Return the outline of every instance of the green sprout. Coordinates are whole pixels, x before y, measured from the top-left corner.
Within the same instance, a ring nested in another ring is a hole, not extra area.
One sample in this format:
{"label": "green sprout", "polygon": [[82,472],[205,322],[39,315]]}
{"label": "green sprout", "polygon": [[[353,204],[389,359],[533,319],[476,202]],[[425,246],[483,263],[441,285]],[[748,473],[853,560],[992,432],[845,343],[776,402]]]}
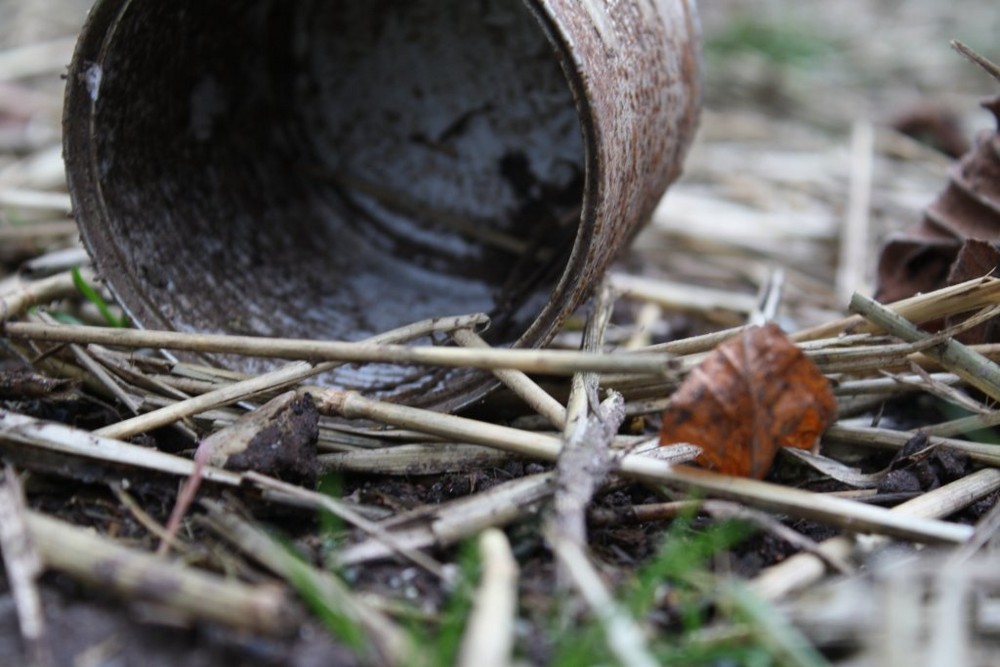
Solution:
{"label": "green sprout", "polygon": [[[772,665],[776,663],[775,650],[752,635],[722,642],[704,642],[698,635],[710,622],[719,621],[718,610],[713,613],[716,590],[722,590],[717,577],[709,569],[712,559],[746,539],[752,532],[752,528],[741,522],[724,522],[694,531],[688,517],[676,520],[664,538],[658,553],[640,569],[619,594],[619,598],[634,617],[640,620],[647,618],[662,604],[664,597],[668,597],[680,620],[681,634],[660,633],[651,639],[650,650],[661,665],[701,665],[722,662],[744,665]],[[594,621],[588,621],[578,628],[558,632],[552,664],[566,666],[582,664],[614,664],[615,660],[606,645],[600,629]]]}
{"label": "green sprout", "polygon": [[720,33],[706,40],[705,48],[708,55],[728,58],[754,53],[775,64],[794,65],[807,65],[828,55],[834,49],[830,39],[815,33],[811,28],[789,24],[773,24],[750,17],[736,18]]}
{"label": "green sprout", "polygon": [[127,316],[117,317],[107,302],[95,288],[84,279],[80,271],[79,267],[73,267],[72,272],[72,276],[73,282],[78,291],[90,302],[94,305],[110,327],[121,328],[125,328],[129,326],[129,322]]}

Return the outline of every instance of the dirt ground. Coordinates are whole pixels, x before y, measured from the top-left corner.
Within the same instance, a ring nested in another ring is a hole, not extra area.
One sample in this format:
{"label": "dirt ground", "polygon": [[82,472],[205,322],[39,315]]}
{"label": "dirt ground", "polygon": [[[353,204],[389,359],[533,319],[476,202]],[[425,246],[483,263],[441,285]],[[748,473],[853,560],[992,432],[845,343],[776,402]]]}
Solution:
{"label": "dirt ground", "polygon": [[[987,0],[839,0],[835,3],[786,0],[729,0],[700,3],[705,43],[705,112],[700,133],[681,178],[614,272],[751,296],[779,269],[788,283],[778,321],[791,331],[840,318],[851,291],[873,292],[879,244],[892,232],[912,224],[944,185],[950,158],[923,143],[903,139],[889,126],[923,108],[955,121],[959,138],[993,128],[993,121],[976,105],[999,86],[948,47],[955,38],[1000,63],[1000,15]],[[41,586],[53,664],[78,666],[159,665],[345,665],[366,663],[311,615],[289,635],[273,637],[203,623],[189,624],[158,609],[83,585],[64,575],[46,574]],[[124,472],[104,465],[69,476],[59,473],[75,459],[53,457],[30,475],[27,489],[30,506],[150,551],[156,542],[113,490]],[[626,583],[659,549],[672,521],[635,521],[629,509],[682,498],[632,483],[601,493],[592,507],[589,546],[611,588]],[[339,493],[360,505],[399,513],[483,492],[505,481],[551,470],[549,465],[508,459],[481,468],[427,476],[358,475],[344,480]],[[549,628],[560,611],[555,592],[555,569],[536,516],[506,529],[520,568],[519,664],[549,664],[559,652]],[[436,636],[454,592],[422,568],[393,561],[345,567],[340,573],[354,591],[378,599],[420,630]],[[24,178],[51,193],[65,193],[58,157],[61,83],[58,70],[42,67],[38,75],[18,76],[37,94],[30,133],[11,140],[0,122],[0,169],[26,169]],[[47,41],[54,50],[43,58],[66,58],[88,3],[84,0],[0,0],[0,98],[4,50]],[[117,421],[116,406],[79,396],[36,398],[2,393],[0,408],[91,429]],[[711,568],[748,579],[801,550],[765,530],[714,558]],[[976,467],[966,459],[942,456],[910,466],[872,502],[891,504],[968,475]],[[339,545],[357,536],[318,525],[314,517],[264,506],[248,510],[297,544],[317,564],[327,556],[330,534]],[[661,342],[741,323],[743,314],[681,302],[676,309],[662,308],[650,328],[651,343]],[[860,238],[847,245],[841,232],[850,211],[852,176],[864,136],[874,146],[868,218]],[[0,666],[26,664],[14,600],[10,592],[0,594]],[[175,480],[154,477],[134,485],[131,491],[155,520],[166,523],[177,489]],[[649,627],[671,636],[684,634],[687,620],[678,601],[691,591],[661,589]],[[843,615],[824,622],[808,601],[784,610],[803,624],[845,629],[835,640],[865,647],[865,629],[849,625]],[[204,526],[189,528],[188,540],[211,545],[195,556],[263,581],[267,577],[217,546]],[[844,491],[847,487],[793,465],[782,464],[770,479],[813,491]],[[887,407],[885,422],[919,426],[931,404],[921,397]],[[869,650],[843,651],[830,639],[824,654],[834,665],[880,664]],[[817,543],[841,533],[823,522],[787,519],[789,526]],[[33,253],[0,250],[0,278],[16,273]],[[641,316],[642,308],[630,303],[616,309],[615,322],[623,332]],[[993,507],[994,495],[952,519],[972,525]],[[859,465],[868,471],[898,464],[891,451],[868,455]],[[626,425],[630,434],[654,434],[658,425],[655,415]],[[502,395],[471,415],[481,419],[506,413]],[[685,659],[682,654],[673,664],[739,665],[734,658]],[[463,558],[458,548],[433,550],[439,561],[451,564]],[[166,450],[179,447],[166,434],[156,433],[146,442]],[[20,367],[14,355],[0,350],[0,373]],[[570,330],[555,345],[572,345],[580,336]],[[816,664],[772,657],[765,664]],[[868,606],[863,592],[845,603]],[[713,523],[702,517],[694,519],[697,530]]]}

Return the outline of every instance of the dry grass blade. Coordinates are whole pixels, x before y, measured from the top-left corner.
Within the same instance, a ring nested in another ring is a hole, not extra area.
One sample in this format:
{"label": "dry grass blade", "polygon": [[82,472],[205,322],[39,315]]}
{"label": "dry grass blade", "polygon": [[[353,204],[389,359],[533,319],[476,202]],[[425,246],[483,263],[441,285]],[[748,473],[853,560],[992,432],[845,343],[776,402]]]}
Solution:
{"label": "dry grass blade", "polygon": [[329,496],[264,476],[250,471],[246,476],[261,489],[269,499],[289,499],[307,504],[317,509],[322,509],[359,528],[370,535],[391,553],[401,556],[407,559],[443,580],[448,580],[449,576],[443,567],[432,558],[418,551],[410,545],[403,542],[379,524],[370,521],[344,503]]}
{"label": "dry grass blade", "polygon": [[450,444],[415,444],[331,454],[323,454],[318,457],[321,473],[338,472],[365,474],[419,476],[471,471],[500,466],[513,459],[512,455],[495,449],[476,445]]}
{"label": "dry grass blade", "polygon": [[835,572],[842,574],[851,574],[856,570],[845,560],[823,551],[819,544],[797,531],[782,523],[777,519],[758,511],[751,510],[741,505],[724,501],[710,500],[706,501],[692,501],[696,509],[706,512],[718,519],[738,519],[754,525],[762,530],[787,543],[802,552],[814,554],[821,559]]}
{"label": "dry grass blade", "polygon": [[[15,291],[0,296],[0,325],[4,324],[11,318],[21,315],[30,307],[77,294],[77,288],[71,273],[67,272],[25,284]],[[94,277],[86,271],[80,271],[87,281],[91,281]]]}
{"label": "dry grass blade", "polygon": [[[825,431],[824,441],[839,442],[893,450],[899,450],[917,434],[912,432],[903,432],[890,429],[835,424]],[[929,439],[932,446],[943,446],[963,452],[976,461],[994,466],[1000,466],[1000,450],[997,446],[956,439],[933,436]]]}
{"label": "dry grass blade", "polygon": [[681,284],[613,272],[609,280],[611,288],[625,297],[645,301],[669,308],[678,308],[705,311],[716,309],[733,311],[741,313],[752,313],[757,307],[757,297],[752,294],[740,294],[725,290],[716,290],[689,284]]}
{"label": "dry grass blade", "polygon": [[872,245],[871,209],[875,155],[875,133],[873,125],[867,121],[856,121],[852,130],[850,184],[846,221],[841,235],[840,260],[836,277],[836,292],[841,301],[847,301],[853,293],[863,288],[869,264],[869,249]]}
{"label": "dry grass blade", "polygon": [[309,363],[300,361],[291,363],[281,368],[241,382],[237,382],[208,393],[171,404],[163,408],[97,430],[94,434],[109,438],[124,439],[164,426],[172,424],[182,419],[216,408],[252,398],[264,393],[277,391],[298,383],[315,372],[315,367]]}
{"label": "dry grass blade", "polygon": [[292,631],[298,624],[297,612],[279,588],[266,586],[252,586],[160,559],[150,554],[127,548],[89,531],[35,512],[29,512],[27,516],[32,537],[47,567],[67,574],[84,583],[106,591],[114,591],[124,596],[155,602],[189,618],[209,620],[235,628],[264,635],[282,635]]}
{"label": "dry grass blade", "polygon": [[[131,384],[138,389],[167,397],[174,400],[182,401],[191,398],[189,394],[163,382],[158,378],[145,374],[141,369],[135,358],[128,358],[99,346],[88,346],[87,350],[90,355],[97,360],[110,372],[117,376],[124,382]],[[207,390],[217,388],[214,386]]]}
{"label": "dry grass blade", "polygon": [[[105,368],[96,362],[93,358],[82,346],[71,344],[69,349],[81,367],[87,371],[94,380],[102,385],[106,390],[126,407],[132,414],[139,414],[140,402],[125,390]],[[113,437],[128,437],[133,434],[129,433],[121,436],[110,436]]]}
{"label": "dry grass blade", "polygon": [[920,429],[929,436],[949,437],[968,433],[993,427],[1000,425],[1000,409],[981,414],[975,414],[965,417],[924,427]]}
{"label": "dry grass blade", "polygon": [[957,543],[968,539],[970,527],[946,522],[900,515],[885,509],[841,498],[819,494],[760,481],[726,476],[683,466],[672,466],[641,457],[629,457],[622,462],[619,474],[653,483],[664,484],[739,502],[762,509],[810,519],[854,532],[879,534],[911,541]]}
{"label": "dry grass blade", "polygon": [[408,665],[421,664],[419,649],[393,621],[354,596],[343,583],[330,574],[316,569],[291,553],[262,530],[235,516],[220,504],[208,502],[204,504],[208,512],[206,522],[213,530],[247,554],[284,579],[294,588],[307,587],[333,611],[360,625],[372,640],[382,660],[391,665]]}
{"label": "dry grass blade", "polygon": [[1000,528],[1000,503],[993,506],[980,520],[977,524],[974,532],[968,541],[957,549],[949,557],[947,564],[953,567],[959,568],[968,561],[982,548],[995,538]]}
{"label": "dry grass blade", "polygon": [[801,533],[787,526],[776,518],[758,511],[749,509],[742,505],[721,500],[675,500],[675,501],[645,505],[631,505],[625,508],[611,510],[607,509],[591,510],[589,518],[591,523],[599,525],[617,525],[621,523],[644,523],[658,521],[668,521],[681,517],[689,517],[698,512],[704,512],[720,519],[741,519],[756,526],[798,549],[811,553],[822,559],[834,571],[844,573],[852,572],[853,568],[846,560],[839,558],[834,554],[825,553],[821,546]]}
{"label": "dry grass blade", "polygon": [[13,468],[7,464],[0,487],[0,551],[2,551],[4,570],[17,611],[19,627],[33,665],[43,666],[53,664],[45,639],[46,625],[42,602],[37,585],[37,579],[42,574],[44,563],[34,543],[28,522],[23,489]]}
{"label": "dry grass blade", "polygon": [[869,378],[858,380],[849,380],[837,383],[833,388],[836,395],[845,397],[878,394],[892,394],[908,392],[925,391],[929,389],[928,380],[939,385],[954,386],[962,381],[957,375],[950,373],[935,373],[927,374],[922,369],[920,373],[902,374],[893,374],[884,372],[882,378]]}
{"label": "dry grass blade", "polygon": [[[194,472],[195,463],[189,459],[95,435],[89,432],[56,423],[41,420],[0,409],[0,448],[8,455],[16,458],[19,448],[37,448],[65,454],[174,475],[187,476]],[[210,481],[231,486],[239,486],[243,479],[242,475],[207,466],[202,473]]]}
{"label": "dry grass blade", "polygon": [[[919,323],[968,312],[995,305],[1000,297],[1000,278],[984,277],[899,301],[885,306],[899,316],[911,322]],[[857,333],[874,333],[881,330],[879,326],[868,322],[858,314],[847,318],[790,334],[792,339],[799,342],[835,337],[844,332]]]}
{"label": "dry grass blade", "polygon": [[[984,469],[962,479],[926,493],[915,499],[902,504],[889,511],[894,513],[923,517],[936,517],[947,516],[1000,489],[1000,471],[993,469]],[[814,554],[800,553],[764,570],[751,584],[752,590],[766,599],[777,599],[811,584],[825,575],[828,566]],[[824,554],[841,559],[850,559],[854,549],[853,541],[847,537],[841,536],[826,540],[819,545]],[[974,533],[970,529],[967,539]]]}
{"label": "dry grass blade", "polygon": [[40,222],[22,226],[8,227],[0,227],[0,242],[10,242],[22,240],[32,240],[49,237],[71,237],[78,234],[78,229],[75,223],[70,221],[57,221],[46,223]]}
{"label": "dry grass blade", "polygon": [[[475,495],[451,501],[429,508],[428,515],[415,526],[391,530],[392,543],[410,550],[436,546],[449,546],[463,539],[477,534],[489,528],[502,526],[533,510],[535,504],[549,496],[553,490],[553,475],[549,472],[524,477],[507,482]],[[351,565],[389,557],[394,551],[383,540],[376,538],[347,547],[336,555],[336,562],[341,565]]]}
{"label": "dry grass blade", "polygon": [[632,332],[627,341],[620,346],[622,350],[637,351],[648,347],[652,344],[653,330],[664,315],[664,309],[656,304],[650,303],[645,303],[640,308],[632,328]]}
{"label": "dry grass blade", "polygon": [[679,356],[684,356],[709,352],[731,338],[740,334],[750,326],[747,325],[678,340],[652,345],[636,351],[668,353]]}
{"label": "dry grass blade", "polygon": [[[929,521],[892,514],[887,510],[838,498],[823,496],[800,490],[748,479],[735,478],[691,468],[675,467],[663,461],[644,456],[626,455],[618,458],[616,472],[622,476],[655,484],[665,484],[745,503],[761,508],[808,518],[860,532],[873,532],[916,541],[960,542],[968,537],[968,527],[937,521]],[[364,398],[355,393],[329,390],[317,398],[317,407],[351,418],[370,419],[404,428],[410,428],[457,440],[496,447],[522,455],[553,461],[559,456],[560,439],[505,427]]]}
{"label": "dry grass blade", "polygon": [[[936,347],[925,349],[923,353],[937,360],[948,369],[995,400],[1000,400],[1000,367],[982,355],[950,338]],[[851,308],[884,330],[907,341],[914,343],[932,338],[932,336],[921,331],[908,320],[870,299],[859,294],[855,294],[851,302]]]}
{"label": "dry grass blade", "polygon": [[204,353],[239,354],[251,356],[319,361],[389,363],[484,369],[513,369],[531,373],[557,375],[571,375],[578,372],[627,373],[660,377],[667,375],[672,357],[662,354],[592,354],[554,350],[501,349],[479,349],[444,347],[412,347],[358,343],[216,335],[79,326],[56,326],[23,322],[8,322],[2,332],[11,339],[63,343],[83,343],[136,348],[157,348]]}
{"label": "dry grass blade", "polygon": [[915,364],[910,364],[918,374],[925,378],[923,389],[925,393],[975,415],[984,416],[990,413],[990,408],[970,396],[960,388],[937,382],[931,378],[930,374]]}
{"label": "dry grass blade", "polygon": [[580,592],[590,610],[602,626],[606,644],[620,664],[626,667],[655,667],[659,664],[649,651],[644,632],[611,595],[595,568],[580,545],[566,539],[556,541],[555,555],[558,561],[569,575],[576,590]]}
{"label": "dry grass blade", "polygon": [[76,38],[60,38],[54,40],[31,43],[21,46],[0,51],[0,80],[6,81],[37,76],[47,74],[56,74],[63,71],[73,52],[76,42]]}
{"label": "dry grass blade", "polygon": [[4,206],[18,209],[38,211],[49,211],[65,215],[70,213],[72,209],[72,204],[68,195],[61,193],[25,189],[5,188],[0,188],[0,206]]}
{"label": "dry grass blade", "polygon": [[830,458],[814,454],[809,451],[791,448],[783,449],[783,455],[792,457],[811,467],[815,470],[833,479],[858,489],[875,489],[888,473],[888,469],[872,473],[863,473],[859,470],[846,465]]}
{"label": "dry grass blade", "polygon": [[[921,517],[944,517],[954,513],[975,501],[1000,489],[1000,470],[986,467],[961,479],[915,497],[893,508],[892,512]],[[967,540],[975,531],[968,526],[961,526],[967,529]]]}
{"label": "dry grass blade", "polygon": [[511,664],[515,635],[515,625],[517,613],[517,593],[519,569],[505,534],[498,529],[489,529],[480,536],[479,547],[482,566],[482,577],[475,595],[475,602],[465,630],[456,664],[460,667],[505,667]]}
{"label": "dry grass blade", "polygon": [[[494,369],[494,375],[506,386],[523,400],[540,415],[546,418],[552,426],[562,430],[566,423],[566,408],[524,373],[520,371]],[[480,349],[485,349],[491,347],[478,334],[469,330],[457,330],[452,334],[455,341],[462,346]]]}
{"label": "dry grass blade", "polygon": [[171,548],[185,555],[191,554],[192,550],[189,546],[182,542],[174,535],[169,534],[166,528],[149,515],[140,505],[123,487],[120,483],[114,483],[109,486],[116,498],[138,523],[150,533]]}
{"label": "dry grass blade", "polygon": [[[147,414],[96,431],[100,435],[122,439],[163,426],[209,410],[252,398],[264,393],[277,391],[294,385],[309,378],[332,370],[340,364],[333,362],[313,364],[305,362],[295,362],[271,372],[236,382],[205,393],[197,397],[186,399]],[[437,332],[485,325],[488,320],[483,314],[450,318],[437,318],[416,323],[375,336],[366,343],[377,344],[403,341]]]}
{"label": "dry grass blade", "polygon": [[[315,395],[316,404],[321,413],[342,416],[351,419],[365,419],[428,435],[437,436],[449,441],[483,445],[522,456],[556,462],[562,445],[561,437],[552,435],[522,430],[500,425],[367,398],[355,392],[345,392],[326,388]],[[694,454],[690,446],[675,448],[662,448],[662,452],[676,462],[691,460]],[[633,454],[626,454],[617,461],[638,458]]]}
{"label": "dry grass blade", "polygon": [[951,46],[969,60],[981,68],[1000,83],[1000,67],[978,53],[960,41],[953,39]]}

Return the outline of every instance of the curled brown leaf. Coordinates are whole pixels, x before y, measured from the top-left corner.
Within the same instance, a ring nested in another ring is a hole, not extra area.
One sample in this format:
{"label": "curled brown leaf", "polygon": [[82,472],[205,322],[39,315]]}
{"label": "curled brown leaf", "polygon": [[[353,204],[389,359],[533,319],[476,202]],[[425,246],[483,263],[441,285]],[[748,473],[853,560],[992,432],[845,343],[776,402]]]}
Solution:
{"label": "curled brown leaf", "polygon": [[685,442],[699,445],[703,451],[698,463],[726,474],[762,478],[767,474],[780,447],[811,449],[836,415],[836,402],[826,378],[814,363],[774,324],[751,328],[720,346],[695,368],[674,395],[663,417],[660,439],[662,445]]}

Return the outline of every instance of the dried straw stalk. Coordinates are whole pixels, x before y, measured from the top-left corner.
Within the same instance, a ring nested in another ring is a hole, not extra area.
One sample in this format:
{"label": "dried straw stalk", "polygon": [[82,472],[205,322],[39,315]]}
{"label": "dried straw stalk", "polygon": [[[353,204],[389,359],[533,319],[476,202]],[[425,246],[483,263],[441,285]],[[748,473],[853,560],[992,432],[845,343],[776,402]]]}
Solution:
{"label": "dried straw stalk", "polygon": [[[749,504],[764,509],[812,519],[858,532],[872,532],[917,541],[961,542],[968,537],[968,527],[949,523],[901,516],[884,509],[840,498],[825,496],[755,480],[736,478],[691,468],[677,467],[651,457],[626,454],[617,460],[616,472],[622,476],[655,484],[665,484]],[[557,460],[561,444],[559,438],[370,399],[353,392],[327,390],[316,398],[319,409],[349,418],[366,419],[466,442],[498,448],[521,455],[552,461]]]}
{"label": "dried straw stalk", "polygon": [[105,590],[111,590],[130,598],[137,598],[163,605],[191,619],[209,620],[246,631],[266,635],[287,634],[298,626],[299,620],[297,611],[280,588],[269,586],[252,586],[161,559],[153,555],[127,548],[94,533],[36,512],[27,512],[27,520],[32,538],[47,567],[65,573],[86,584]]}
{"label": "dried straw stalk", "polygon": [[31,340],[37,342],[93,344],[121,347],[166,349],[200,353],[239,354],[249,356],[305,360],[313,362],[330,361],[346,363],[395,363],[492,370],[511,369],[542,375],[570,375],[579,372],[625,373],[663,377],[669,372],[672,356],[662,354],[598,354],[555,350],[485,349],[392,345],[202,334],[80,326],[60,326],[23,322],[8,322],[3,329],[4,335],[16,340]]}

